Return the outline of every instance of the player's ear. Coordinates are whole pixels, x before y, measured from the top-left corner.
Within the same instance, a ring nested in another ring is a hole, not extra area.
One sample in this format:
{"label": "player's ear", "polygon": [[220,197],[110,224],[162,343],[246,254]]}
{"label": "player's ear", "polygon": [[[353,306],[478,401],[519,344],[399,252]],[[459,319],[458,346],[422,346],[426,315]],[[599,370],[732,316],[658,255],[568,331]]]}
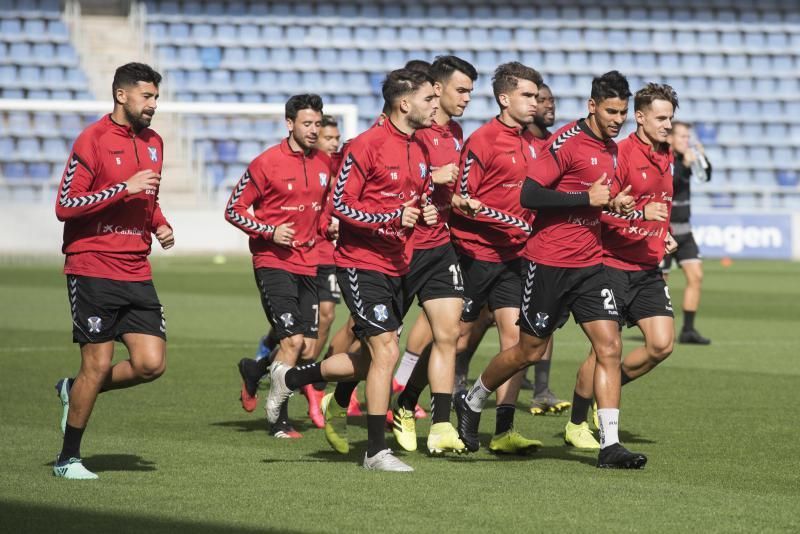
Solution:
{"label": "player's ear", "polygon": [[295,122],[291,119],[287,118],[286,121],[287,130],[290,132],[293,131],[294,123]]}
{"label": "player's ear", "polygon": [[114,91],[114,98],[117,103],[122,104],[127,103],[127,90],[123,87],[117,87]]}
{"label": "player's ear", "polygon": [[500,105],[504,108],[505,108],[509,107],[510,103],[510,99],[508,94],[504,93],[500,93],[497,98]]}
{"label": "player's ear", "polygon": [[435,81],[433,85],[434,92],[437,97],[441,97],[443,89],[443,85],[438,81]]}
{"label": "player's ear", "polygon": [[636,110],[634,114],[634,115],[637,125],[644,125],[644,114],[642,110]]}
{"label": "player's ear", "polygon": [[400,110],[404,113],[408,113],[410,110],[410,103],[408,99],[409,98],[404,97],[399,100]]}

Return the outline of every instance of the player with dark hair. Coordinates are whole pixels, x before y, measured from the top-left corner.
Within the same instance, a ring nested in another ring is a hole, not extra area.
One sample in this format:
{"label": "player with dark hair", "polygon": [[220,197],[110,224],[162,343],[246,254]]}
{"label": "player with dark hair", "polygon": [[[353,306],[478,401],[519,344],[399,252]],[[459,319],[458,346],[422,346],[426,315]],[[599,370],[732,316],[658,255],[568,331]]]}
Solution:
{"label": "player with dark hair", "polygon": [[520,339],[518,344],[503,351],[492,360],[468,393],[458,398],[456,404],[459,420],[459,433],[468,447],[477,448],[480,413],[489,395],[521,370],[540,360],[554,331],[565,324],[571,312],[591,342],[597,356],[594,377],[594,389],[599,407],[601,442],[598,467],[641,468],[646,462],[646,456],[628,451],[618,441],[621,343],[619,329],[619,316],[609,278],[604,268],[600,232],[600,217],[604,206],[623,212],[631,211],[633,201],[625,189],[616,196],[610,187],[617,163],[617,146],[612,139],[618,135],[627,115],[630,92],[627,81],[618,71],[611,71],[593,80],[587,118],[568,124],[555,133],[546,150],[532,162],[520,194],[520,202],[526,209],[537,210],[532,232],[524,251],[524,283],[519,315]]}
{"label": "player with dark hair", "polygon": [[[549,374],[553,348],[553,338],[551,338],[546,351],[542,359],[534,364],[534,384],[530,383],[527,379],[523,380],[523,387],[534,390],[530,410],[533,415],[558,414],[569,408],[572,403],[560,399],[553,394],[549,387]],[[536,158],[545,148],[553,135],[549,130],[555,122],[555,99],[549,86],[543,83],[540,87],[539,94],[537,98],[537,111],[534,117],[534,121],[529,125],[523,135],[532,148],[532,157]]]}
{"label": "player with dark hair", "polygon": [[[487,304],[497,323],[501,351],[517,345],[519,338],[519,308],[522,291],[520,276],[520,255],[528,238],[532,214],[519,205],[519,190],[527,174],[532,154],[522,134],[526,126],[533,121],[537,106],[538,89],[543,80],[537,70],[512,61],[496,68],[493,80],[493,91],[499,107],[499,115],[476,130],[467,141],[462,152],[460,182],[457,189],[461,197],[481,203],[474,218],[455,211],[451,220],[453,242],[460,254],[460,269],[464,280],[465,302],[462,314],[459,347],[463,350],[483,307]],[[524,438],[513,427],[515,408],[522,374],[512,374],[498,384],[496,429],[489,447],[494,452],[510,453],[521,452],[541,446],[541,442]],[[462,439],[469,450],[474,451],[479,447],[474,435],[465,436],[460,431]]]}
{"label": "player with dark hair", "polygon": [[[57,218],[64,223],[65,273],[73,325],[73,342],[80,344],[81,366],[75,378],[63,378],[55,386],[63,407],[61,426],[64,442],[53,468],[55,476],[70,479],[94,479],[99,478],[83,466],[80,450],[82,437],[99,393],[126,388],[155,380],[164,373],[166,366],[166,324],[163,309],[154,287],[149,259],[153,234],[165,250],[174,246],[173,230],[159,208],[158,196],[163,160],[163,140],[149,127],[157,106],[161,75],[146,64],[129,63],[116,69],[112,87],[113,111],[85,129],[75,141],[61,181],[55,207]],[[112,365],[115,339],[126,346],[130,358]]]}
{"label": "player with dark hair", "polygon": [[[666,139],[672,128],[671,120],[678,105],[677,95],[671,86],[649,83],[636,93],[633,101],[637,130],[618,144],[617,188],[622,189],[631,186],[630,193],[636,201],[636,210],[643,218],[623,219],[606,213],[601,217],[603,260],[620,317],[630,326],[637,325],[644,337],[644,345],[633,350],[621,364],[621,386],[647,373],[671,354],[673,345],[673,311],[668,289],[658,266],[667,248],[675,245],[667,230],[672,200],[672,179],[673,157]],[[575,402],[570,421],[565,428],[565,442],[581,449],[599,449],[600,445],[589,430],[586,420],[593,393],[592,379],[596,360],[594,350],[590,350],[589,356],[579,370],[574,397]]]}
{"label": "player with dark hair", "polygon": [[691,230],[690,218],[691,214],[691,184],[692,178],[700,182],[710,181],[712,170],[711,164],[705,156],[702,146],[697,142],[697,148],[690,146],[691,125],[675,120],[669,141],[675,155],[674,190],[674,201],[671,219],[671,230],[678,247],[674,254],[668,255],[663,263],[665,276],[669,271],[674,256],[687,281],[682,300],[683,323],[678,339],[679,343],[706,345],[712,343],[709,339],[700,334],[693,324],[700,302],[703,276],[702,257]]}
{"label": "player with dark hair", "polygon": [[355,324],[354,331],[363,344],[361,354],[337,354],[321,362],[292,369],[277,360],[271,368],[271,387],[267,402],[268,418],[272,419],[292,390],[322,380],[339,382],[335,391],[323,399],[326,437],[337,452],[348,453],[349,447],[346,437],[346,409],[357,381],[366,377],[368,443],[363,465],[366,469],[386,471],[413,471],[411,467],[399,460],[385,444],[384,425],[390,399],[392,374],[399,355],[397,331],[401,325],[403,276],[409,271],[410,253],[408,243],[412,229],[418,224],[435,224],[437,220],[436,208],[428,202],[431,188],[430,163],[424,144],[414,134],[419,130],[431,126],[438,104],[431,77],[424,73],[400,68],[388,74],[383,84],[383,99],[391,111],[386,120],[363,133],[347,144],[343,164],[332,193],[333,213],[340,221],[340,231],[335,256],[339,284]]}
{"label": "player with dark hair", "polygon": [[[279,341],[273,361],[291,367],[297,364],[299,358],[312,359],[318,328],[318,298],[316,282],[318,255],[316,246],[320,216],[328,187],[331,162],[328,156],[314,148],[318,138],[322,115],[322,98],[313,94],[293,95],[286,103],[285,116],[289,136],[279,144],[268,149],[254,159],[234,189],[225,210],[226,220],[249,235],[255,276],[265,314]],[[288,422],[288,402],[284,402],[270,420],[270,433],[277,438],[301,438]],[[253,215],[247,210],[252,206]]]}
{"label": "player with dark hair", "polygon": [[[407,383],[393,406],[393,432],[399,444],[407,451],[417,450],[415,408],[422,390],[431,381],[432,423],[427,442],[429,453],[436,454],[448,451],[462,452],[464,446],[450,420],[454,378],[456,347],[459,335],[459,320],[463,305],[463,287],[457,255],[450,241],[448,224],[463,139],[462,127],[452,119],[462,115],[469,102],[477,72],[471,64],[455,56],[441,56],[436,58],[430,70],[439,104],[432,126],[418,131],[417,136],[425,145],[430,155],[434,188],[432,200],[441,217],[435,225],[416,227],[411,240],[413,253],[409,272],[405,275],[403,292],[404,316],[417,297],[423,309],[409,335],[409,343],[404,360],[410,355],[419,359]],[[477,204],[456,196],[457,206],[462,210],[467,203]],[[415,347],[412,343],[424,338],[424,344]],[[427,338],[428,334],[433,339],[429,346]]]}

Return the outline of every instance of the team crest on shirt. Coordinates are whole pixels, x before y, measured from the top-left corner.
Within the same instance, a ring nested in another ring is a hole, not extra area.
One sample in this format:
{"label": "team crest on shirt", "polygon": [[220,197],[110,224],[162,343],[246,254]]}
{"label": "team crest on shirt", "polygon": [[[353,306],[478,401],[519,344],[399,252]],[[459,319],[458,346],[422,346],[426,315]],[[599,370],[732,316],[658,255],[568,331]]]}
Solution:
{"label": "team crest on shirt", "polygon": [[153,163],[158,162],[158,158],[157,149],[156,147],[148,147],[148,150],[150,158]]}
{"label": "team crest on shirt", "polygon": [[328,176],[327,173],[321,172],[320,171],[319,176],[320,185],[323,187],[327,185]]}
{"label": "team crest on shirt", "polygon": [[615,155],[612,156],[613,160],[613,167],[616,171],[617,167],[617,156]]}
{"label": "team crest on shirt", "polygon": [[102,322],[101,317],[93,316],[88,318],[87,322],[89,330],[89,333],[100,333],[102,326]]}
{"label": "team crest on shirt", "polygon": [[536,159],[537,157],[535,149],[533,145],[529,144],[529,150],[533,159]]}
{"label": "team crest on shirt", "polygon": [[546,328],[549,321],[549,314],[541,312],[537,312],[535,320],[535,324],[536,328],[542,329]]}
{"label": "team crest on shirt", "polygon": [[427,173],[427,165],[423,163],[419,163],[420,178],[423,179],[426,177]]}
{"label": "team crest on shirt", "polygon": [[670,175],[674,176],[674,163],[670,163],[669,165],[670,171]]}
{"label": "team crest on shirt", "polygon": [[283,322],[284,328],[289,328],[293,326],[294,326],[294,319],[292,315],[292,314],[287,312],[287,313],[282,314],[280,317],[281,321]]}
{"label": "team crest on shirt", "polygon": [[454,138],[453,137],[455,148],[455,149],[457,152],[461,152],[462,148],[462,143],[460,143],[458,139]]}
{"label": "team crest on shirt", "polygon": [[376,320],[380,322],[384,322],[389,318],[388,310],[386,306],[382,304],[378,304],[373,308],[373,312]]}

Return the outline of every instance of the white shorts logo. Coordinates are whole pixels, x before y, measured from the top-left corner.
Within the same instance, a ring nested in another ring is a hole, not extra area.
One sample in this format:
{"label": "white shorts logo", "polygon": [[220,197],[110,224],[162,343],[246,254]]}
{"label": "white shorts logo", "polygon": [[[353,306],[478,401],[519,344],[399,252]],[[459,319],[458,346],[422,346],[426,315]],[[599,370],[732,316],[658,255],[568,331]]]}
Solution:
{"label": "white shorts logo", "polygon": [[377,321],[382,322],[386,321],[389,317],[388,310],[386,306],[382,304],[379,304],[374,307],[373,312],[375,317]]}
{"label": "white shorts logo", "polygon": [[542,329],[546,328],[549,321],[549,316],[547,313],[537,312],[536,316],[535,323],[536,328]]}
{"label": "white shorts logo", "polygon": [[102,319],[96,316],[91,316],[93,317],[89,317],[87,323],[88,323],[89,333],[100,333],[102,326]]}
{"label": "white shorts logo", "polygon": [[288,328],[294,325],[294,320],[292,314],[287,312],[281,315],[280,318],[285,328]]}

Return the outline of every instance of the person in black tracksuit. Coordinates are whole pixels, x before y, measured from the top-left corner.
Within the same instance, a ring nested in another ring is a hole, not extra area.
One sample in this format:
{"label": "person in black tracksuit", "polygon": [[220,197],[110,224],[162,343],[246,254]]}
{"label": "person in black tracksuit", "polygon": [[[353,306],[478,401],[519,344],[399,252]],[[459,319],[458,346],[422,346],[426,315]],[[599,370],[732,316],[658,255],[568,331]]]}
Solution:
{"label": "person in black tracksuit", "polygon": [[[694,320],[699,305],[703,275],[702,257],[691,230],[690,219],[690,191],[693,174],[692,165],[698,157],[694,149],[689,148],[691,128],[687,123],[673,122],[673,129],[669,140],[675,155],[673,178],[673,200],[671,218],[671,232],[678,245],[676,252],[665,257],[662,268],[666,279],[674,256],[686,277],[686,284],[683,301],[683,325],[678,339],[680,343],[707,345],[712,341],[699,333],[694,326]],[[705,181],[710,180],[712,167],[706,158]],[[698,143],[699,153],[705,158],[702,148]]]}

